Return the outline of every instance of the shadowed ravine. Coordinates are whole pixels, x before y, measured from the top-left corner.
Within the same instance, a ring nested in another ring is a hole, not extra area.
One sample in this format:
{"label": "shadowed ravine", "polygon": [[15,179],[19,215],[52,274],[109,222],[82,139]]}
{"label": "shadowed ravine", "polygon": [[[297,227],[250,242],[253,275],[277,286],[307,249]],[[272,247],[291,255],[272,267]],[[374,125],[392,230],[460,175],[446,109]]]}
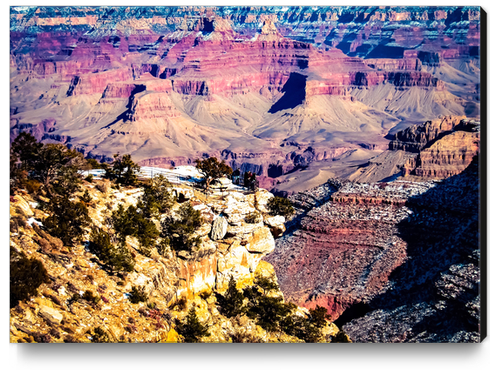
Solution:
{"label": "shadowed ravine", "polygon": [[[408,207],[413,211],[413,215],[398,224],[398,235],[407,242],[407,250],[408,260],[390,275],[391,288],[385,293],[373,299],[369,304],[372,311],[366,315],[343,325],[344,329],[354,341],[365,342],[421,341],[425,342],[472,341],[478,340],[480,270],[478,264],[480,255],[478,221],[479,196],[478,157],[471,164],[463,173],[447,179],[425,193],[409,199]],[[342,316],[338,323],[342,324]]]}
{"label": "shadowed ravine", "polygon": [[[329,310],[338,326],[342,326],[355,342],[436,341],[478,341],[479,300],[478,202],[478,164],[476,159],[463,173],[434,184],[405,182],[366,185],[340,181],[326,203],[315,205],[299,216],[299,220],[289,225],[293,228],[277,241],[277,249],[266,259],[274,265],[280,285],[286,297],[305,307],[325,306]],[[294,205],[307,204],[307,192],[291,197]],[[415,192],[419,195],[406,196]]]}

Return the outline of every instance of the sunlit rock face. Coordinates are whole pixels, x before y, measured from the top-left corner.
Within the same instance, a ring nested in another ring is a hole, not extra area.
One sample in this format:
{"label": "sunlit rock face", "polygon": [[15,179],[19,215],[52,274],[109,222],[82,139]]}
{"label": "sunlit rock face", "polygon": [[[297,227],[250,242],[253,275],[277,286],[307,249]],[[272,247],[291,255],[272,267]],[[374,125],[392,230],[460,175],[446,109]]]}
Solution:
{"label": "sunlit rock face", "polygon": [[[10,342],[93,342],[93,329],[98,327],[106,332],[110,342],[147,342],[182,341],[175,331],[174,319],[183,319],[191,307],[195,307],[200,320],[209,323],[210,335],[202,340],[209,342],[229,342],[236,331],[246,332],[249,338],[270,342],[299,340],[288,336],[265,331],[244,315],[235,321],[220,315],[215,294],[225,292],[232,276],[242,289],[253,284],[255,277],[262,276],[277,281],[273,267],[262,259],[276,248],[271,230],[284,229],[284,218],[269,216],[266,211],[260,217],[274,220],[269,228],[262,221],[250,225],[243,219],[251,212],[261,212],[253,205],[272,195],[263,189],[257,194],[232,191],[225,196],[213,193],[206,196],[186,183],[181,183],[172,190],[179,194],[183,194],[194,208],[201,211],[203,225],[194,232],[201,238],[200,247],[187,251],[176,251],[170,248],[159,252],[154,247],[145,255],[137,238],[127,236],[125,245],[134,260],[134,269],[130,272],[114,271],[87,248],[88,243],[77,244],[69,249],[60,239],[51,236],[40,227],[48,215],[39,208],[39,200],[21,189],[11,198],[10,214],[17,223],[12,227],[10,237],[11,252],[24,253],[42,263],[51,279],[39,287],[39,294],[18,303],[10,312]],[[89,183],[85,181],[76,197],[86,191],[92,198],[88,211],[92,223],[83,236],[89,238],[92,227],[111,231],[111,211],[112,207],[136,205],[143,192],[141,188],[117,188],[106,185],[108,181],[98,178]],[[135,303],[130,300],[132,288],[139,288],[146,296],[146,301]],[[213,232],[216,224],[228,224],[228,219],[236,229],[232,235],[222,226],[219,233]],[[324,335],[335,335],[339,330],[330,321],[323,329]],[[164,218],[176,212],[180,206],[176,203],[168,214],[159,216]],[[81,298],[89,291],[98,301]],[[219,217],[223,210],[235,210]],[[277,290],[276,294],[282,299],[282,293]],[[298,309],[299,314],[304,314],[304,309]]]}

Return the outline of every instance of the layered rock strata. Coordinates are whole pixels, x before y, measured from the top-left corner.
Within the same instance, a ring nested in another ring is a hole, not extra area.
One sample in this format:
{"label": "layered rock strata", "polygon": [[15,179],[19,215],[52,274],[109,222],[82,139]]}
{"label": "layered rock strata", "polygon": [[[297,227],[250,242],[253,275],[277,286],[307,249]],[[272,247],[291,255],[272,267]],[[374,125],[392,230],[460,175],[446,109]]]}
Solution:
{"label": "layered rock strata", "polygon": [[469,120],[464,117],[444,117],[441,119],[427,122],[420,126],[412,126],[395,134],[394,140],[390,144],[390,150],[400,150],[419,153],[406,161],[402,169],[402,176],[414,175],[423,178],[446,178],[461,173],[471,162],[475,156],[479,154],[480,148],[480,121]]}
{"label": "layered rock strata", "polygon": [[443,181],[428,182],[393,181],[388,183],[366,184],[343,181],[332,181],[309,192],[294,194],[291,198],[297,210],[297,219],[291,223],[291,231],[278,240],[276,250],[266,258],[274,266],[286,297],[306,307],[325,306],[337,322],[356,342],[479,342],[480,300],[479,296],[480,274],[478,263],[480,257],[478,223],[479,191],[477,155],[464,171]]}
{"label": "layered rock strata", "polygon": [[[368,301],[385,289],[391,272],[406,261],[406,243],[397,234],[397,225],[412,213],[406,204],[408,198],[426,191],[434,184],[397,181],[386,184],[365,184],[331,181],[319,188],[328,194],[324,199],[325,204],[306,208],[301,217],[296,223],[297,229],[279,239],[276,250],[265,259],[274,265],[282,289],[286,297],[306,307],[314,307],[318,304],[327,308],[334,319],[338,318],[348,307],[357,302]],[[293,204],[308,196],[309,191],[292,196]]]}
{"label": "layered rock strata", "polygon": [[426,192],[409,199],[412,214],[398,225],[399,236],[407,243],[408,260],[390,276],[390,289],[369,302],[369,312],[346,323],[343,327],[356,342],[480,342],[480,255],[478,210],[480,201],[478,161],[476,156],[474,161],[461,173],[444,180]]}
{"label": "layered rock strata", "polygon": [[[202,341],[215,342],[245,341],[286,342],[298,340],[285,334],[269,333],[245,316],[229,319],[220,314],[214,291],[222,292],[227,288],[230,277],[234,277],[240,289],[253,284],[254,277],[261,275],[276,282],[274,268],[260,259],[276,247],[271,230],[283,229],[284,219],[267,215],[263,206],[272,195],[264,190],[248,194],[233,192],[225,196],[212,194],[207,197],[182,184],[176,191],[184,192],[195,209],[201,210],[205,223],[196,232],[203,240],[200,249],[189,252],[176,252],[169,250],[161,256],[154,248],[149,256],[142,255],[139,243],[134,237],[127,237],[127,246],[135,262],[134,271],[114,273],[83,245],[75,245],[69,251],[62,241],[49,235],[38,226],[47,215],[29,195],[22,191],[11,197],[11,217],[17,221],[11,224],[10,247],[42,262],[49,276],[49,282],[40,286],[39,295],[21,302],[10,310],[10,342],[92,342],[95,328],[103,329],[109,342],[179,342],[183,339],[175,330],[175,321],[184,319],[190,307],[195,308],[200,321],[207,324],[210,335]],[[95,227],[107,228],[108,207],[135,205],[142,189],[116,189],[100,184],[103,180],[82,184],[92,198],[89,208],[89,214]],[[133,287],[142,290],[148,297],[147,302],[133,303],[129,300]],[[329,322],[322,330],[323,336],[335,335],[339,329]],[[250,212],[261,213],[257,223],[250,224],[243,221]],[[306,311],[298,308],[297,314],[304,316]],[[282,294],[279,290],[274,294],[282,299]]]}
{"label": "layered rock strata", "polygon": [[368,182],[391,181],[402,176],[409,180],[443,179],[460,173],[467,168],[473,159],[480,151],[480,121],[468,119],[463,116],[445,116],[435,120],[427,121],[421,125],[413,125],[394,134],[388,150],[377,156],[351,174],[347,178],[351,180]]}
{"label": "layered rock strata", "polygon": [[[344,153],[361,148],[384,148],[388,142],[383,135],[401,120],[417,122],[449,114],[479,116],[479,9],[450,7],[433,8],[305,7],[168,7],[99,8],[95,7],[12,7],[11,12],[11,134],[13,139],[21,131],[33,131],[41,140],[60,141],[93,157],[110,160],[115,151],[128,152],[143,164],[179,164],[202,155],[211,155],[234,161],[234,168],[261,167],[264,185],[273,186],[275,178],[313,163],[337,159]],[[57,122],[46,129],[43,122]]]}

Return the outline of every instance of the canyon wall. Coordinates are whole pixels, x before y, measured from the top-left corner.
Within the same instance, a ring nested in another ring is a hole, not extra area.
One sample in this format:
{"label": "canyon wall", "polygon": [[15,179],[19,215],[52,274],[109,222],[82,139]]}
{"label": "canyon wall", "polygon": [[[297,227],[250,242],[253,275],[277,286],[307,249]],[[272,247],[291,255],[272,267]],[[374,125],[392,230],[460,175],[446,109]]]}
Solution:
{"label": "canyon wall", "polygon": [[408,261],[390,276],[390,288],[371,301],[362,315],[354,310],[350,320],[342,328],[357,342],[480,342],[480,270],[479,266],[480,256],[478,234],[479,182],[478,157],[462,172],[443,181],[423,194],[410,198],[409,208],[414,213],[397,225],[399,235],[407,244]]}
{"label": "canyon wall", "polygon": [[[267,259],[275,268],[285,296],[306,307],[322,306],[327,307],[333,318],[337,319],[352,304],[367,301],[385,289],[389,277],[392,271],[404,263],[406,258],[406,244],[397,234],[397,224],[411,213],[405,204],[411,195],[423,193],[433,185],[397,181],[387,184],[359,184],[336,180],[332,180],[321,186],[324,194],[322,205],[304,209],[292,226],[288,234],[279,239],[277,249]],[[309,195],[309,191],[291,196],[292,203],[297,207],[297,201]]]}
{"label": "canyon wall", "polygon": [[478,154],[468,167],[458,174],[439,182],[416,182],[400,180],[383,183],[371,184],[332,180],[317,188],[290,196],[296,211],[295,218],[288,223],[288,232],[279,239],[275,251],[265,258],[275,267],[279,282],[286,297],[305,307],[326,306],[338,325],[356,342],[478,342],[480,313],[479,286],[480,282],[478,228],[479,187]]}
{"label": "canyon wall", "polygon": [[[479,9],[451,7],[177,7],[11,7],[11,46],[10,54],[12,139],[23,130],[35,131],[40,140],[61,141],[89,156],[110,159],[115,151],[127,152],[142,163],[180,163],[182,158],[196,158],[203,155],[216,155],[229,160],[236,154],[232,166],[246,168],[259,166],[265,185],[277,181],[268,175],[269,168],[283,168],[282,176],[305,165],[332,161],[348,151],[367,148],[384,148],[388,143],[386,132],[402,121],[421,123],[445,114],[479,117]],[[57,122],[45,133],[41,130],[44,121]],[[313,156],[304,151],[310,147],[316,152]]]}

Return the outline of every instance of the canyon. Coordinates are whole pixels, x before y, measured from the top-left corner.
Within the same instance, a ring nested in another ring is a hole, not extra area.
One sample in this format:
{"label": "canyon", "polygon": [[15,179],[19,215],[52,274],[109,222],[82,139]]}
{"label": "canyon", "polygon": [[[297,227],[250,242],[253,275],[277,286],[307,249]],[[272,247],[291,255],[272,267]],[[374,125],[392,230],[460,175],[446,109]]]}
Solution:
{"label": "canyon", "polygon": [[[105,342],[146,343],[186,342],[185,333],[177,331],[177,322],[184,319],[190,310],[194,307],[200,320],[206,323],[209,335],[202,338],[202,342],[302,342],[298,337],[264,329],[249,316],[229,317],[222,313],[216,296],[227,291],[232,276],[240,290],[252,286],[258,277],[269,279],[275,285],[277,280],[273,267],[262,259],[275,249],[275,237],[284,232],[284,216],[271,216],[265,206],[273,195],[263,189],[254,193],[239,191],[215,192],[205,195],[188,181],[173,185],[172,191],[194,209],[201,212],[202,224],[195,232],[195,236],[201,237],[201,246],[188,251],[169,248],[159,252],[153,243],[149,253],[144,253],[142,244],[135,237],[128,237],[125,243],[134,262],[134,267],[129,271],[115,271],[91,249],[92,237],[88,235],[97,228],[111,232],[111,211],[120,205],[125,208],[136,205],[143,193],[142,187],[114,187],[108,180],[98,178],[85,182],[75,196],[79,197],[86,191],[91,198],[88,208],[91,224],[83,233],[86,241],[70,247],[48,233],[43,225],[48,214],[38,203],[49,200],[19,188],[11,198],[11,258],[15,260],[22,253],[42,264],[49,278],[39,288],[38,294],[17,303],[10,310],[10,342],[15,343],[86,343],[101,342],[96,337],[97,330],[106,334]],[[327,342],[340,331],[330,320],[321,330],[320,341]],[[168,215],[159,215],[157,219],[167,218],[177,213],[181,205],[175,201]],[[133,302],[134,288],[139,289],[147,298],[140,302]],[[306,317],[308,310],[296,306],[292,314]],[[273,289],[270,294],[284,303],[282,291]],[[246,219],[250,213],[257,213],[259,218],[251,222]]]}
{"label": "canyon", "polygon": [[[289,336],[266,333],[249,320],[238,323],[218,316],[214,298],[205,298],[207,290],[224,291],[231,275],[245,288],[262,272],[279,283],[283,300],[297,304],[298,315],[319,306],[327,308],[331,321],[323,334],[327,336],[345,332],[353,342],[480,342],[480,158],[481,154],[480,79],[480,7],[204,7],[182,7],[11,7],[10,21],[10,141],[25,131],[41,142],[63,144],[101,162],[111,162],[115,153],[130,154],[139,165],[169,169],[193,164],[196,158],[216,157],[238,170],[257,174],[260,190],[207,198],[194,189],[175,190],[203,214],[207,222],[198,232],[206,242],[197,254],[175,253],[142,257],[137,242],[129,240],[133,255],[138,256],[136,273],[114,277],[110,284],[111,304],[122,317],[111,316],[112,339],[127,337],[126,320],[137,316],[143,330],[133,337],[140,341],[179,341],[170,324],[183,315],[174,308],[182,295],[196,303],[201,316],[213,321],[211,341],[229,341],[241,334],[251,341],[296,341]],[[75,329],[77,323],[104,325],[106,307],[94,312],[76,303],[73,316],[63,294],[47,286],[42,297],[21,306],[14,314],[13,339],[26,342],[50,330],[49,320],[36,318],[45,307],[67,312],[61,339],[88,340],[86,329]],[[62,250],[46,253],[37,246],[41,231],[26,226],[23,238],[11,236],[11,245],[40,257],[65,284],[68,279],[80,280],[77,290],[96,289],[107,277],[101,269],[85,278],[94,257],[80,245],[69,262]],[[152,321],[123,299],[133,285],[144,285],[167,319]],[[99,194],[91,184],[84,184],[102,207],[114,203],[134,203],[139,190]],[[45,217],[24,192],[11,199],[11,214]],[[287,197],[295,210],[292,219],[269,215],[266,203],[275,195]],[[244,217],[253,211],[261,214],[259,222],[249,225]],[[93,217],[103,226],[99,210],[93,210]],[[75,318],[78,312],[88,320]]]}
{"label": "canyon", "polygon": [[480,283],[478,215],[479,203],[478,156],[474,156],[470,165],[458,174],[443,180],[416,181],[403,179],[388,182],[362,183],[345,180],[330,180],[324,185],[289,197],[298,213],[287,225],[287,233],[279,239],[275,251],[265,258],[274,266],[285,297],[302,306],[311,308],[319,305],[327,307],[336,323],[356,342],[479,342],[480,299],[479,292]]}
{"label": "canyon", "polygon": [[[287,233],[277,241],[277,249],[265,259],[274,266],[285,297],[300,305],[311,308],[320,305],[328,308],[337,325],[347,332],[355,342],[425,342],[478,341],[480,271],[478,264],[480,251],[478,245],[480,122],[463,117],[447,116],[407,128],[394,134],[388,149],[344,178],[331,179],[321,186],[289,196],[297,214],[287,225]],[[450,319],[448,308],[457,309],[462,321]],[[439,319],[446,323],[437,329],[433,325]],[[398,325],[402,319],[406,324]]]}
{"label": "canyon", "polygon": [[265,188],[278,192],[292,193],[320,185],[330,178],[348,176],[343,167],[356,168],[388,149],[389,135],[412,124],[419,124],[442,115],[455,115],[479,119],[479,9],[451,7],[344,7],[107,7],[12,7],[11,12],[11,97],[10,114],[11,141],[21,131],[33,132],[44,142],[61,142],[93,158],[110,161],[115,152],[130,153],[140,164],[167,167],[192,163],[195,158],[211,155],[227,160],[231,167],[255,171]]}

